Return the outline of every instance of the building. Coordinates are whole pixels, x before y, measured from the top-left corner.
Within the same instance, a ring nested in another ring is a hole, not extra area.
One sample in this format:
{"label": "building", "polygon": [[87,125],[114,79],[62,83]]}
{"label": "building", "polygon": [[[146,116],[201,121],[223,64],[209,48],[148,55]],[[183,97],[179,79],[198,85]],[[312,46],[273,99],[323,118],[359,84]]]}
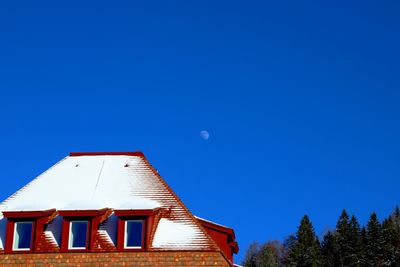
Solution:
{"label": "building", "polygon": [[113,152],[109,153],[72,153],[33,180],[0,204],[1,217],[0,222],[0,265],[40,265],[91,266],[95,265],[168,266],[233,266],[233,254],[239,252],[233,229],[194,216],[150,164],[141,152]]}

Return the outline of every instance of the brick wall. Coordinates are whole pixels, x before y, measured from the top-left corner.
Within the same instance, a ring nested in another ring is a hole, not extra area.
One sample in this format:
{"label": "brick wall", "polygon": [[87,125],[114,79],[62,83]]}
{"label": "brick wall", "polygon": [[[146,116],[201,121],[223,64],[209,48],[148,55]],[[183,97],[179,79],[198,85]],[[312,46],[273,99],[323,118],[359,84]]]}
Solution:
{"label": "brick wall", "polygon": [[220,252],[165,252],[160,251],[156,252],[113,252],[91,253],[42,253],[20,254],[4,254],[0,255],[0,265],[3,266],[146,266],[151,267],[166,266],[188,266],[192,267],[201,266],[208,266],[229,267],[231,266]]}

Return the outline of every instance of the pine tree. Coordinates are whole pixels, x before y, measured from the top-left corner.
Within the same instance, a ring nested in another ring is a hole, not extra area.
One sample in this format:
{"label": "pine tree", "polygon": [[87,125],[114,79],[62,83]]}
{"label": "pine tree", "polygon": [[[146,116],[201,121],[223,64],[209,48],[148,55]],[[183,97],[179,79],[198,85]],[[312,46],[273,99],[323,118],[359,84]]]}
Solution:
{"label": "pine tree", "polygon": [[296,240],[289,254],[291,261],[289,266],[297,266],[308,267],[321,266],[322,263],[321,258],[320,249],[320,245],[318,240],[315,234],[312,224],[307,215],[305,215],[301,221],[301,223],[296,234]]}
{"label": "pine tree", "polygon": [[349,264],[351,260],[351,237],[350,228],[349,217],[346,211],[347,210],[343,210],[339,219],[337,223],[335,237],[338,248],[339,266],[349,266]]}
{"label": "pine tree", "polygon": [[395,231],[395,235],[396,237],[393,244],[395,251],[395,261],[397,265],[400,265],[400,210],[398,206],[397,205],[394,211],[391,215],[390,218],[392,221]]}
{"label": "pine tree", "polygon": [[329,231],[325,234],[321,246],[315,234],[312,224],[307,216],[303,217],[295,235],[289,236],[282,245],[278,241],[268,242],[261,246],[256,243],[251,244],[247,251],[245,260],[242,264],[246,267],[312,267],[316,266],[333,267],[359,267],[370,266],[376,267],[385,266],[400,267],[400,210],[397,206],[392,214],[381,224],[378,219],[376,213],[372,213],[366,226],[361,229],[357,219],[354,215],[350,218],[345,210],[343,210],[337,222],[336,231],[333,232]]}
{"label": "pine tree", "polygon": [[331,231],[328,231],[324,236],[323,240],[321,244],[321,252],[323,264],[323,266],[328,267],[339,266],[338,254],[338,250],[335,236],[333,235]]}
{"label": "pine tree", "polygon": [[400,211],[399,206],[396,206],[396,207],[391,216],[392,221],[395,226],[397,231],[400,233]]}
{"label": "pine tree", "polygon": [[362,242],[361,231],[360,226],[356,217],[353,215],[350,220],[349,227],[350,225],[350,241],[349,239],[350,245],[350,255],[349,259],[348,266],[362,266],[363,260],[363,253]]}
{"label": "pine tree", "polygon": [[399,240],[399,234],[396,228],[396,226],[393,222],[391,216],[383,221],[382,226],[383,249],[383,264],[386,266],[396,266],[396,262],[398,262],[398,258],[399,250],[398,252]]}
{"label": "pine tree", "polygon": [[380,223],[378,220],[376,213],[372,213],[368,222],[366,232],[366,242],[365,246],[366,252],[366,260],[367,266],[382,266],[383,253],[383,247],[382,228]]}
{"label": "pine tree", "polygon": [[283,243],[282,262],[282,266],[289,267],[296,267],[296,259],[292,256],[294,256],[292,251],[293,251],[297,241],[295,236],[293,235],[291,235],[286,238],[285,239]]}
{"label": "pine tree", "polygon": [[366,242],[367,244],[366,237],[366,230],[364,226],[363,226],[361,230],[361,252],[361,266],[367,266],[366,247]]}

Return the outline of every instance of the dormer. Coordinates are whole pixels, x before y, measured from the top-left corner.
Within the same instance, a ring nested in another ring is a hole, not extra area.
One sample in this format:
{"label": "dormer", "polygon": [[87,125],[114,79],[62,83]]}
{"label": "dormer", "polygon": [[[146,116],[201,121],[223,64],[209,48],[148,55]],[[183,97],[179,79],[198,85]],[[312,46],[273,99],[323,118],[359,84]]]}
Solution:
{"label": "dormer", "polygon": [[59,215],[63,217],[62,227],[61,246],[61,252],[65,252],[72,251],[77,252],[94,251],[94,242],[96,234],[98,230],[99,224],[105,221],[111,214],[113,210],[106,208],[99,210],[64,210],[58,211]]}
{"label": "dormer", "polygon": [[55,208],[50,210],[40,211],[3,211],[3,217],[7,218],[6,235],[6,239],[4,251],[8,253],[23,253],[40,251],[40,246],[45,225],[51,221],[56,216],[56,212]]}
{"label": "dormer", "polygon": [[137,210],[128,209],[122,210],[115,210],[114,213],[118,218],[117,235],[117,251],[141,251],[148,250],[150,245],[150,238],[154,231],[154,226],[156,215],[162,210],[158,208],[157,209]]}

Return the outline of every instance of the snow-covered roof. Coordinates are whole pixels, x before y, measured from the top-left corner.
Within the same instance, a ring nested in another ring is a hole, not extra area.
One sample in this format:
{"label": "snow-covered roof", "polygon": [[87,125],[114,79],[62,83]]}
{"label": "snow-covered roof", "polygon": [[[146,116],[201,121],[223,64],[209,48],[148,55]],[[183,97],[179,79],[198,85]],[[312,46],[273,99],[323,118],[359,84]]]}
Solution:
{"label": "snow-covered roof", "polygon": [[[133,209],[137,210],[163,208],[170,210],[168,218],[161,218],[156,227],[151,247],[158,250],[179,249],[206,249],[215,248],[215,244],[189,211],[145,158],[142,153],[100,153],[96,154],[74,153],[68,156],[40,175],[0,204],[0,212],[7,211],[34,211],[51,209],[62,210],[89,210],[106,208],[115,209]],[[112,215],[100,227],[99,231],[111,244],[115,242],[116,219]],[[60,244],[60,221],[56,218],[45,228],[45,234],[55,243]],[[5,219],[0,214],[0,248],[3,248],[5,233]]]}

